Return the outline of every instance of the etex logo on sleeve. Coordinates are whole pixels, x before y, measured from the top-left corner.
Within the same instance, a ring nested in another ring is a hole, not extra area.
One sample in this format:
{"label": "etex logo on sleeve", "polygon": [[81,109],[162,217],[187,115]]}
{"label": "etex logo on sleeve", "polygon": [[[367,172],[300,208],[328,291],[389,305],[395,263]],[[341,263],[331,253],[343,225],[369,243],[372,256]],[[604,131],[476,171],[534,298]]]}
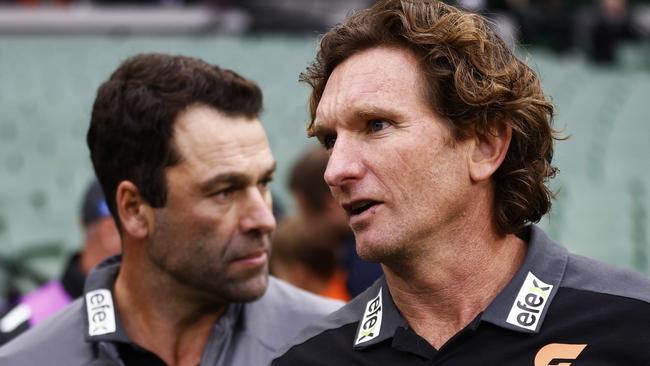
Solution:
{"label": "etex logo on sleeve", "polygon": [[88,319],[89,331],[89,336],[96,336],[116,332],[116,327],[114,309],[112,296],[109,290],[103,289],[89,291],[85,296]]}
{"label": "etex logo on sleeve", "polygon": [[363,317],[359,327],[358,333],[355,342],[355,346],[369,341],[377,337],[381,329],[382,315],[382,289],[380,288],[378,295],[367,303]]}
{"label": "etex logo on sleeve", "polygon": [[507,319],[507,323],[532,331],[536,330],[539,320],[547,304],[547,301],[554,286],[543,282],[531,272],[529,272],[513,304]]}

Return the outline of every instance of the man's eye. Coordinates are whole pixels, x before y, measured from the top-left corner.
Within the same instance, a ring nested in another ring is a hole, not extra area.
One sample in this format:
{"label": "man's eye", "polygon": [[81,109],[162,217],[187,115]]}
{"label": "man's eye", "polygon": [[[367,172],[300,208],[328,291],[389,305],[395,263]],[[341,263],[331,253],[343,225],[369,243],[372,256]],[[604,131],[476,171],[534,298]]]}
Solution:
{"label": "man's eye", "polygon": [[273,178],[268,178],[263,180],[259,183],[260,187],[267,188],[273,180]]}
{"label": "man's eye", "polygon": [[336,136],[334,135],[328,135],[323,138],[322,137],[321,143],[325,148],[325,149],[329,150],[333,148],[336,141]]}
{"label": "man's eye", "polygon": [[390,124],[387,120],[376,119],[374,120],[369,121],[369,127],[370,131],[375,132],[381,131],[382,130],[390,126]]}
{"label": "man's eye", "polygon": [[232,195],[233,191],[234,193],[234,188],[227,188],[214,192],[212,195],[213,197],[220,198],[220,199],[227,198]]}

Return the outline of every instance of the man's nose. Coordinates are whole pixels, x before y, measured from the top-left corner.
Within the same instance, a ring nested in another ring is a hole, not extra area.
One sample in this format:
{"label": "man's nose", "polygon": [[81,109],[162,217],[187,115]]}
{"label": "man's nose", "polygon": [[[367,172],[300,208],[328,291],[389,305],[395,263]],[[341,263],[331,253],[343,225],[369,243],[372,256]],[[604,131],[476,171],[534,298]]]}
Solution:
{"label": "man's nose", "polygon": [[253,233],[268,234],[272,233],[276,226],[276,222],[272,210],[270,192],[255,187],[251,187],[247,201],[245,204],[243,215],[240,221],[240,227],[243,233]]}
{"label": "man's nose", "polygon": [[341,188],[348,184],[361,179],[364,173],[364,166],[362,162],[362,152],[360,148],[353,138],[339,135],[332,149],[326,170],[324,174],[324,178],[327,184],[332,188],[336,187]]}

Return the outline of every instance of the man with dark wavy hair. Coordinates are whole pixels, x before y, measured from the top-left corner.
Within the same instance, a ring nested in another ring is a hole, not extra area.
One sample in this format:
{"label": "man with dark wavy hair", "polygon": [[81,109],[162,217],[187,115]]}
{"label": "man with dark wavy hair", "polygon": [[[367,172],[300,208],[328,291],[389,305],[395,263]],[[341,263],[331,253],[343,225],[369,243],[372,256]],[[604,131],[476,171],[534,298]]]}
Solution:
{"label": "man with dark wavy hair", "polygon": [[545,183],[557,173],[551,162],[555,135],[552,125],[553,107],[545,97],[536,74],[510,51],[484,18],[434,0],[381,0],[370,8],[354,14],[323,36],[316,60],[301,77],[312,86],[310,135],[317,137],[331,155],[324,176],[336,200],[347,212],[361,258],[381,262],[385,275],[369,289],[321,323],[305,331],[273,364],[278,365],[593,365],[650,364],[650,282],[641,275],[617,269],[569,253],[534,225],[550,209],[552,195]]}
{"label": "man with dark wavy hair", "polygon": [[269,186],[276,166],[264,130],[258,118],[262,105],[262,95],[258,85],[233,72],[194,58],[144,53],[126,60],[99,89],[94,105],[87,140],[94,168],[121,236],[123,256],[107,260],[87,277],[83,297],[58,314],[9,343],[0,350],[0,364],[5,365],[261,365],[268,364],[276,351],[308,323],[338,308],[338,303],[314,296],[268,276],[269,237],[275,227]]}

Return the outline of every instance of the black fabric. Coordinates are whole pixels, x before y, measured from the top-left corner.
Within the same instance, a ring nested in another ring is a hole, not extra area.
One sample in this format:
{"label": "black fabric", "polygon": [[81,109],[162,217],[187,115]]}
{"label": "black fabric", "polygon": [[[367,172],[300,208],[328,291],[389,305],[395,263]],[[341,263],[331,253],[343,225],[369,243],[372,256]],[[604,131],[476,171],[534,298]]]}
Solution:
{"label": "black fabric", "polygon": [[531,225],[521,237],[529,243],[526,257],[517,272],[506,286],[478,316],[437,350],[411,329],[393,301],[388,283],[383,277],[347,305],[301,335],[273,364],[282,366],[315,365],[401,365],[498,366],[607,365],[650,365],[650,333],[647,329],[650,324],[650,280],[641,274],[608,266],[590,259],[570,254],[565,248],[551,240],[537,227]]}
{"label": "black fabric", "polygon": [[68,294],[73,300],[83,295],[84,285],[86,275],[82,271],[80,265],[80,254],[78,253],[71,257],[68,261],[63,274],[61,281],[63,287]]}
{"label": "black fabric", "polygon": [[429,360],[433,360],[439,352],[433,347],[423,338],[410,328],[404,327],[399,327],[395,332],[392,344],[393,348],[398,351],[411,353],[423,359]]}
{"label": "black fabric", "polygon": [[480,321],[480,316],[437,351],[409,328],[397,327],[392,338],[362,349],[355,350],[352,346],[358,324],[354,323],[326,331],[292,348],[281,357],[273,362],[273,366],[323,365],[366,365],[370,366],[395,365],[446,365],[451,366],[492,365],[508,366],[537,365],[535,358],[541,348],[550,344],[587,345],[576,359],[556,358],[547,361],[544,366],[557,365],[567,362],[574,366],[650,365],[650,304],[635,299],[570,288],[561,288],[550,307],[543,325],[537,334],[513,331],[485,321]]}
{"label": "black fabric", "polygon": [[125,366],[140,366],[144,365],[151,366],[166,366],[168,365],[153,353],[134,344],[121,343],[117,343],[117,348],[121,359]]}

